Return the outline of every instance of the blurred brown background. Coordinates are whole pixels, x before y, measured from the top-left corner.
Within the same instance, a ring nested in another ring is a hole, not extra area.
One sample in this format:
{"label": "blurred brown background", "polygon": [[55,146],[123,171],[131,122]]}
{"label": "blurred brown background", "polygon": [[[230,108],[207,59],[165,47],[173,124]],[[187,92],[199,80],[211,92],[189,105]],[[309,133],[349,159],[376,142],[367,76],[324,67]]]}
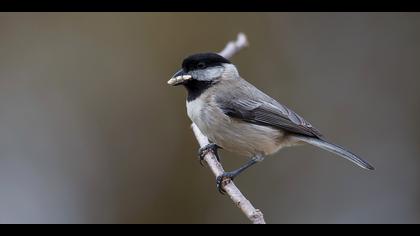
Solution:
{"label": "blurred brown background", "polygon": [[[0,223],[249,223],[226,196],[219,195],[215,187],[215,179],[208,169],[200,167],[196,157],[198,146],[189,127],[190,122],[186,114],[184,89],[167,86],[166,81],[179,68],[183,57],[196,52],[220,50],[241,31],[246,33],[252,46],[232,58],[243,77],[300,114],[322,131],[326,137],[361,155],[377,168],[374,172],[365,171],[327,152],[308,146],[283,150],[238,178],[236,183],[255,205],[263,210],[268,223],[420,223],[419,129],[420,47],[420,14],[415,13],[90,13],[0,13]],[[245,159],[222,151],[222,160],[228,171],[238,167]]]}

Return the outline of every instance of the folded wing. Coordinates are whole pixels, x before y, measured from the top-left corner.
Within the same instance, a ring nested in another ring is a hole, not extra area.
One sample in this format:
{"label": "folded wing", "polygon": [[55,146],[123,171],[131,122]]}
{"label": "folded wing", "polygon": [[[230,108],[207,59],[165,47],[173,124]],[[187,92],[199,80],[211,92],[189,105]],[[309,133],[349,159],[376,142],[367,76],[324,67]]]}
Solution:
{"label": "folded wing", "polygon": [[226,93],[222,93],[224,96],[216,95],[216,101],[218,105],[227,116],[258,125],[273,127],[296,134],[319,138],[322,139],[321,133],[313,127],[310,123],[306,121],[300,116],[285,106],[281,104],[243,80],[244,84],[238,88],[232,90]]}

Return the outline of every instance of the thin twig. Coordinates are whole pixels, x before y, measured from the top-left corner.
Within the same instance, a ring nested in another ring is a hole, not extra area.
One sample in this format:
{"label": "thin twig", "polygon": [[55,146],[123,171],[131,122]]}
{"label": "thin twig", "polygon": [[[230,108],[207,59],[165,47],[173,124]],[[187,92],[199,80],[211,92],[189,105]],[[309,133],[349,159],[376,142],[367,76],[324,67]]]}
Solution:
{"label": "thin twig", "polygon": [[239,33],[237,37],[236,41],[230,41],[225,47],[219,54],[224,57],[228,59],[230,58],[242,49],[250,45],[245,34],[243,33]]}
{"label": "thin twig", "polygon": [[[245,198],[245,197],[232,181],[223,181],[222,185],[225,192],[229,195],[232,200],[242,211],[252,223],[257,224],[264,224],[266,223],[263,216],[263,213],[252,205],[250,201]],[[224,49],[219,54],[226,58],[230,58],[242,49],[248,46],[248,42],[246,37],[244,33],[239,33],[236,41],[232,41],[228,43]],[[220,176],[224,173],[224,169],[216,157],[212,152],[207,152],[204,158],[205,161],[216,177]],[[208,138],[201,132],[197,126],[193,122],[192,128],[200,147],[204,147],[205,145],[209,144]]]}

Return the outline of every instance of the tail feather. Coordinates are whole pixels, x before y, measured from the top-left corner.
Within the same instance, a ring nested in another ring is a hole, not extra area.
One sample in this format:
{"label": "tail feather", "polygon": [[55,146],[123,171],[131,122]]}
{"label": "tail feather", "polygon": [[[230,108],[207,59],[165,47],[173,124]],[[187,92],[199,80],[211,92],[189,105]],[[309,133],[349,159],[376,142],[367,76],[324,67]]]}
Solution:
{"label": "tail feather", "polygon": [[372,170],[374,170],[374,167],[370,165],[370,164],[354,154],[335,144],[330,143],[324,140],[319,139],[317,138],[304,136],[296,135],[296,138],[302,141],[307,143],[318,147],[336,154],[344,158],[365,169]]}

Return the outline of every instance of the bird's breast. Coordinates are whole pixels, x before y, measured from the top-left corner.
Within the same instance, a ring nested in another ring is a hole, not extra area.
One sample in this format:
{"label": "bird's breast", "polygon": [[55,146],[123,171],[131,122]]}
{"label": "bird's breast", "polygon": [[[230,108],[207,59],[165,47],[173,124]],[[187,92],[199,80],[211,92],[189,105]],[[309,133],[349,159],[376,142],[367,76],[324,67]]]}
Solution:
{"label": "bird's breast", "polygon": [[195,123],[199,123],[199,119],[201,111],[203,107],[203,101],[200,99],[194,99],[196,100],[188,101],[186,102],[187,112],[189,118]]}
{"label": "bird's breast", "polygon": [[224,149],[244,156],[263,155],[269,155],[279,150],[284,144],[283,142],[284,136],[283,132],[269,127],[252,124],[228,117],[223,112],[223,111],[210,101],[209,103],[204,99],[197,99],[193,101],[187,102],[187,112],[189,117],[197,126],[209,139],[210,141],[215,143]]}

